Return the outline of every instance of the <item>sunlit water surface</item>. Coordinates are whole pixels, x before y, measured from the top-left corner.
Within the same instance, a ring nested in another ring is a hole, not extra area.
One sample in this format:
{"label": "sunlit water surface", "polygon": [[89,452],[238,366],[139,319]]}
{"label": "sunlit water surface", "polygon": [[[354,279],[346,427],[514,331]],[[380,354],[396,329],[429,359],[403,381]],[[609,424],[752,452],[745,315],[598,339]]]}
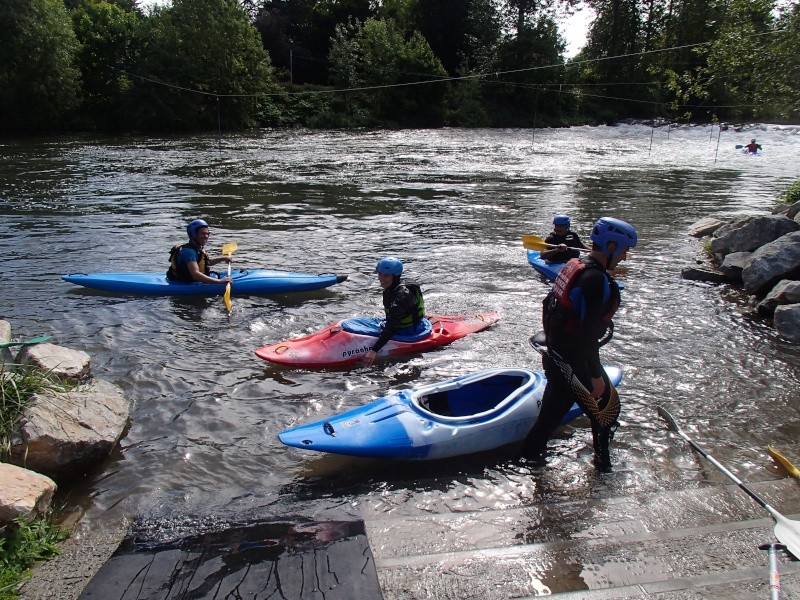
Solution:
{"label": "sunlit water surface", "polygon": [[[63,498],[64,506],[88,509],[85,519],[97,525],[120,516],[135,517],[155,528],[186,522],[191,531],[204,522],[287,515],[370,515],[479,510],[679,488],[711,475],[694,461],[675,462],[679,449],[654,410],[662,402],[719,460],[746,468],[751,479],[772,477],[764,452],[765,439],[789,448],[798,438],[798,351],[777,337],[769,324],[748,317],[748,298],[734,290],[681,280],[680,271],[702,257],[702,243],[686,234],[689,226],[703,216],[766,213],[782,190],[798,177],[798,130],[772,127],[740,133],[700,127],[653,131],[643,126],[554,130],[471,130],[348,132],[299,130],[223,136],[50,139],[0,144],[0,254],[4,260],[0,305],[17,338],[51,333],[57,343],[90,353],[94,376],[119,384],[132,404],[130,429],[108,462]],[[604,361],[624,367],[622,426],[614,439],[615,474],[598,478],[591,465],[590,433],[585,419],[559,433],[545,467],[517,459],[515,449],[433,463],[395,463],[319,455],[282,446],[275,435],[284,428],[362,404],[387,392],[494,366],[541,366],[525,340],[540,327],[542,298],[548,288],[529,267],[519,238],[524,232],[546,236],[555,213],[567,213],[584,238],[596,217],[609,214],[636,225],[641,242],[618,275],[626,286],[614,341],[603,349]],[[503,317],[499,325],[434,352],[351,370],[293,370],[269,365],[252,354],[262,344],[303,335],[345,316],[380,313],[380,292],[372,269],[382,255],[398,255],[425,290],[428,309],[443,315],[496,309]],[[349,281],[324,291],[268,297],[235,297],[229,317],[221,299],[126,297],[86,291],[59,280],[62,273],[166,270],[169,247],[183,241],[185,223],[199,215],[212,223],[211,248],[238,241],[234,266],[348,274]],[[733,149],[756,134],[764,154],[750,158]]]}

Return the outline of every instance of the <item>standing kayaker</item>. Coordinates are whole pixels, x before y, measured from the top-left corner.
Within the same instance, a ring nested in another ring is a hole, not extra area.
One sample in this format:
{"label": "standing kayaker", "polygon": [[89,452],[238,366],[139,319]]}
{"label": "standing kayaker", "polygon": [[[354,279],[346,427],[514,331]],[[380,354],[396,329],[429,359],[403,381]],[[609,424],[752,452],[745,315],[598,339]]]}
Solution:
{"label": "standing kayaker", "polygon": [[638,235],[634,226],[618,219],[603,217],[596,222],[591,231],[592,248],[588,256],[572,259],[563,267],[543,303],[543,322],[547,348],[542,357],[547,383],[539,416],[527,437],[523,450],[524,456],[535,457],[544,453],[549,439],[572,405],[577,402],[590,419],[592,427],[594,462],[597,469],[604,472],[611,471],[610,443],[620,410],[618,393],[609,381],[599,357],[599,348],[609,340],[613,327],[612,319],[620,303],[620,288],[610,273],[620,262],[626,259],[628,249],[636,246]]}
{"label": "standing kayaker", "polygon": [[208,222],[201,219],[195,219],[188,224],[187,231],[189,242],[185,244],[173,247],[170,253],[170,267],[166,274],[168,279],[187,283],[198,282],[219,284],[231,282],[231,277],[213,277],[209,267],[222,262],[230,263],[231,259],[229,255],[213,258],[209,258],[203,249],[210,237]]}
{"label": "standing kayaker", "polygon": [[545,238],[545,243],[556,247],[541,252],[540,257],[550,263],[564,263],[573,258],[577,258],[581,255],[578,250],[572,250],[569,248],[576,248],[587,249],[576,233],[570,230],[570,218],[566,215],[561,214],[554,217],[553,222],[553,231]]}
{"label": "standing kayaker", "polygon": [[372,365],[381,349],[392,337],[400,333],[407,334],[413,334],[421,324],[425,314],[424,300],[419,285],[404,282],[400,279],[403,272],[403,264],[399,259],[391,257],[385,257],[378,262],[375,270],[382,290],[382,297],[385,314],[385,321],[382,325],[380,334],[371,348],[365,355],[362,362],[366,366]]}

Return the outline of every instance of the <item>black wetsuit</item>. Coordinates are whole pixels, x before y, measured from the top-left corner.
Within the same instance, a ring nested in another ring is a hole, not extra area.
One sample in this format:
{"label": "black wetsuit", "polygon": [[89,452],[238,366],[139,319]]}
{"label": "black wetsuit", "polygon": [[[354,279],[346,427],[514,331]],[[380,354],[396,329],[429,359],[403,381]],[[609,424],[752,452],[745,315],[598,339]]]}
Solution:
{"label": "black wetsuit", "polygon": [[405,284],[396,277],[394,283],[383,291],[383,304],[385,312],[385,323],[380,334],[371,349],[377,352],[400,330],[417,324],[424,316],[424,303],[419,286],[414,284]]}
{"label": "black wetsuit", "polygon": [[[611,319],[619,304],[619,289],[615,281],[592,256],[578,260],[586,266],[574,278],[563,294],[569,298],[569,307],[558,301],[553,290],[545,299],[544,325],[548,349],[555,352],[572,370],[587,390],[592,391],[592,378],[602,377],[606,383],[604,397],[597,402],[602,408],[609,400],[611,385],[599,358],[600,340],[611,324]],[[554,359],[545,355],[543,361],[547,382],[538,419],[527,437],[523,453],[528,456],[535,456],[543,453],[552,434],[573,404],[581,400],[567,380],[563,371]],[[609,444],[612,428],[603,426],[591,419],[596,463],[601,470],[610,469]]]}
{"label": "black wetsuit", "polygon": [[[577,234],[569,230],[565,235],[559,235],[552,231],[545,240],[545,243],[556,246],[564,243],[569,248],[586,248]],[[579,250],[563,250],[548,256],[545,260],[552,263],[564,263],[573,258],[579,258],[580,254]]]}

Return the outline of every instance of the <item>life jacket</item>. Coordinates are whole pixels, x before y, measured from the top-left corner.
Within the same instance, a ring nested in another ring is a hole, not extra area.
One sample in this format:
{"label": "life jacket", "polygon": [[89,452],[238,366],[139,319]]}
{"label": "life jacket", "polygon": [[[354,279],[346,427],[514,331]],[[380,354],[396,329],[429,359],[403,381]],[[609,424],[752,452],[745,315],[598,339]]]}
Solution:
{"label": "life jacket", "polygon": [[[170,266],[165,276],[170,280],[190,283],[194,281],[185,263],[178,264],[177,259],[178,255],[183,248],[190,248],[198,251],[196,246],[190,242],[185,244],[174,246],[170,251],[169,258]],[[210,271],[206,254],[202,248],[199,248],[199,258],[197,262],[200,272],[209,275]]]}
{"label": "life jacket", "polygon": [[621,299],[618,285],[613,279],[607,276],[604,269],[595,261],[585,262],[579,259],[571,259],[561,270],[555,280],[552,289],[546,297],[543,303],[543,319],[545,327],[545,331],[552,332],[557,320],[561,321],[560,326],[563,332],[569,335],[577,335],[580,328],[580,307],[574,306],[571,296],[571,291],[576,280],[586,269],[598,269],[602,271],[608,284],[603,300],[607,307],[605,312],[602,316],[602,322],[609,325],[620,304]]}
{"label": "life jacket", "polygon": [[415,304],[411,313],[403,318],[400,322],[399,327],[401,328],[410,327],[418,324],[425,317],[425,306],[423,296],[419,285],[411,283],[402,283],[411,293],[415,300]]}

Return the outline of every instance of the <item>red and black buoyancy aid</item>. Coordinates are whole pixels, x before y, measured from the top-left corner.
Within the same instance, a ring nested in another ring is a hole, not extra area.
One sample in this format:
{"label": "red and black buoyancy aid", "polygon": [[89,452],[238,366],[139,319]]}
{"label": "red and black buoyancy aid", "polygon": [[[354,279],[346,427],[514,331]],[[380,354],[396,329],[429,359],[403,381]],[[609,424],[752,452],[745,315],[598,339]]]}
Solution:
{"label": "red and black buoyancy aid", "polygon": [[177,258],[180,251],[184,248],[190,248],[198,252],[199,256],[197,263],[199,271],[206,275],[210,275],[210,268],[205,251],[201,248],[199,248],[190,242],[185,244],[175,246],[171,249],[169,257],[170,259],[170,266],[166,274],[167,278],[174,281],[190,282],[194,281],[185,263],[178,264]]}
{"label": "red and black buoyancy aid", "polygon": [[563,321],[562,325],[564,332],[569,335],[577,335],[580,328],[580,307],[574,305],[573,298],[571,293],[576,279],[588,269],[598,269],[603,273],[606,284],[603,299],[606,309],[602,316],[602,323],[609,325],[621,302],[619,288],[615,281],[606,275],[605,269],[593,260],[585,262],[583,260],[574,258],[567,262],[554,281],[553,288],[545,299],[543,316],[545,321],[545,331],[549,329],[547,321],[550,316],[560,316]]}

